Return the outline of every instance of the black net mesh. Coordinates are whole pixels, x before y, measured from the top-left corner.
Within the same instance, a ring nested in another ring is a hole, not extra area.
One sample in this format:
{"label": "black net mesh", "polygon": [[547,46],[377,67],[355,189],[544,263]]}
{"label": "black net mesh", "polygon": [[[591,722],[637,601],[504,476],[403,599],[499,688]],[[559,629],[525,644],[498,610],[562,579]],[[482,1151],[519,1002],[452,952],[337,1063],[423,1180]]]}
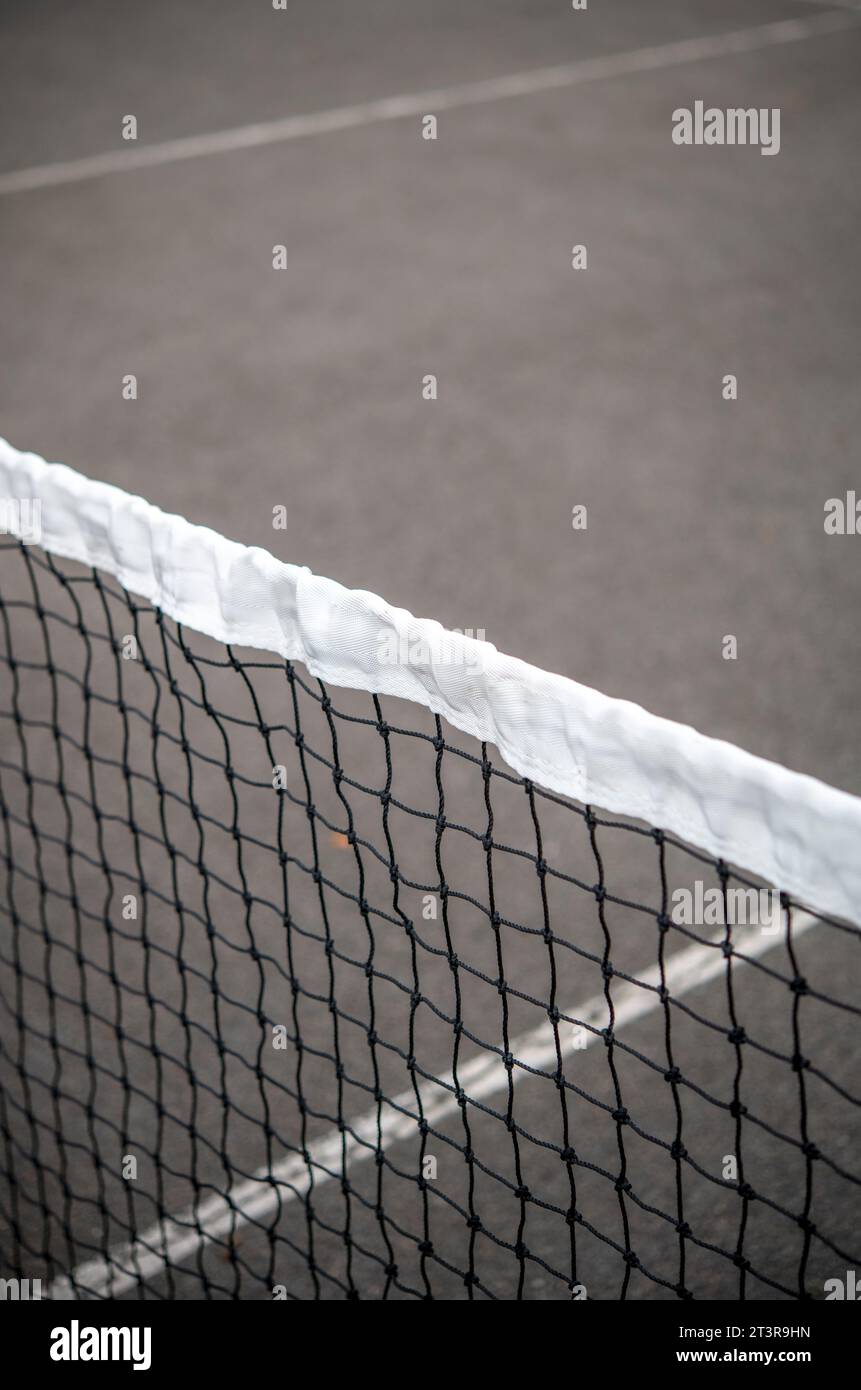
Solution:
{"label": "black net mesh", "polygon": [[[776,919],[726,925],[709,914],[750,880],[650,827],[610,819],[520,779],[422,709],[352,691],[326,690],[298,666],[191,635],[99,574],[8,541],[0,554],[0,851],[4,880],[0,901],[0,1275],[43,1280],[53,1296],[177,1298],[716,1298],[824,1297],[824,1282],[858,1265],[857,1070],[853,1060],[860,932],[781,899]],[[679,918],[677,889],[701,906],[688,921]]]}

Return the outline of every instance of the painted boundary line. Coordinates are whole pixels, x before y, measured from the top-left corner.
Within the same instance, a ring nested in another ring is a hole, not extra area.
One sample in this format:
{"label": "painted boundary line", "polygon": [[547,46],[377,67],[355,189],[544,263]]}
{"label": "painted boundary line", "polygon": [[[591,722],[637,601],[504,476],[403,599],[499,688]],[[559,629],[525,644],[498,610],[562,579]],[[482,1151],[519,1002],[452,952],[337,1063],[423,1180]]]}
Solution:
{"label": "painted boundary line", "polygon": [[234,151],[254,148],[421,115],[458,109],[625,76],[760,50],[855,28],[861,26],[861,13],[839,11],[802,19],[790,19],[710,37],[696,38],[433,90],[398,96],[173,140],[139,148],[131,147],[73,160],[0,173],[0,195],[41,189]]}
{"label": "painted boundary line", "polygon": [[[308,1144],[309,1162],[294,1152],[271,1169],[261,1168],[251,1178],[167,1220],[156,1222],[134,1241],[78,1266],[71,1275],[54,1280],[47,1295],[52,1300],[114,1299],[176,1267],[210,1243],[253,1221],[257,1223],[307,1194],[313,1183],[314,1190],[376,1156],[378,1143],[382,1151],[417,1134],[415,1096],[412,1088],[384,1101],[389,1108],[378,1117],[376,1104],[348,1121],[343,1135],[335,1129]],[[681,949],[664,964],[667,990],[677,998],[724,975],[723,931],[706,944],[698,943]],[[646,969],[636,985],[628,984],[613,989],[616,1030],[628,1026],[661,1007],[659,966]],[[510,1075],[515,1082],[531,1070],[557,1069],[556,1039],[551,1024],[543,1024],[514,1040],[509,1047],[516,1063]],[[458,1068],[458,1082],[470,1101],[482,1101],[507,1086],[509,1074],[496,1053],[480,1053]],[[451,1073],[439,1079],[421,1081],[419,1088],[425,1120],[431,1125],[459,1109]],[[607,1004],[601,993],[567,1016],[600,1031],[607,1026]],[[736,970],[785,940],[785,934],[760,934],[733,959]],[[793,941],[815,924],[815,917],[799,912],[792,920]],[[599,1034],[585,1031],[586,1048],[599,1040]]]}

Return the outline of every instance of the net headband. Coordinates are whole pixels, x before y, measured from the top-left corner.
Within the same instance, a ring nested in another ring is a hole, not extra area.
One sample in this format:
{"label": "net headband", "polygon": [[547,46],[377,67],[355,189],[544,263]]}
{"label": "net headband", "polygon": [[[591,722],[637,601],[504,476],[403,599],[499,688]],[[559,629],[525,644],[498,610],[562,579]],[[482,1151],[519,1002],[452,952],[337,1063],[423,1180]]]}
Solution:
{"label": "net headband", "polygon": [[861,924],[861,799],[623,701],[501,653],[493,646],[419,618],[367,591],[350,590],[303,567],[281,562],[261,548],[244,546],[116,488],[0,441],[0,490],[3,530],[36,542],[49,553],[101,569],[187,627],[221,642],[268,651],[302,663],[324,682],[417,702],[467,734],[494,745],[510,768],[546,788],[610,812],[635,817],[674,834],[703,851],[758,876],[816,911]]}

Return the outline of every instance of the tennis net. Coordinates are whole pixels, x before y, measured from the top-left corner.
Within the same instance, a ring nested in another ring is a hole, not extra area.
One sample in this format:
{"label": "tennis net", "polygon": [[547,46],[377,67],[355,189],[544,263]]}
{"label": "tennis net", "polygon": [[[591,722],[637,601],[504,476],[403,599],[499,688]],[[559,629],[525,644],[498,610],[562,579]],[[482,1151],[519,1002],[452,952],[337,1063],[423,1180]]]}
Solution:
{"label": "tennis net", "polygon": [[63,468],[0,445],[7,534],[0,542],[0,1044],[0,1276],[42,1281],[51,1298],[816,1298],[857,1264],[859,1095],[852,1043],[858,1016],[860,804],[851,797],[504,657],[487,647],[231,543]]}

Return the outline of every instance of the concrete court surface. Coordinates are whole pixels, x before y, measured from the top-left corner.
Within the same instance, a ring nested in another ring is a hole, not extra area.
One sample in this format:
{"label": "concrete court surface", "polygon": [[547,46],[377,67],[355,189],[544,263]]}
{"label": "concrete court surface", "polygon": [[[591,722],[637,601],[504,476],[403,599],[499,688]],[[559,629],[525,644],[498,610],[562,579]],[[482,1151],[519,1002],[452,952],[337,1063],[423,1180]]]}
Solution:
{"label": "concrete court surface", "polygon": [[[416,116],[180,162],[3,196],[2,243],[7,325],[1,383],[4,430],[13,443],[140,492],[162,506],[454,627],[481,629],[501,648],[857,792],[861,787],[856,743],[859,575],[854,537],[825,537],[822,504],[857,484],[859,279],[855,251],[859,36],[852,11],[788,0],[606,1],[578,14],[560,0],[489,3],[294,3],[283,14],[263,5],[10,4],[3,8],[2,166],[6,171],[118,151],[122,115],[136,113],[143,146],[254,123],[699,39],[797,20],[797,39],[665,66],[441,112],[438,142],[423,142]],[[782,108],[782,151],[770,159],[749,148],[678,148],[670,142],[670,112],[696,101]],[[573,243],[589,246],[588,273],[570,270]],[[138,374],[139,401],[121,400],[120,376]],[[571,532],[571,506],[589,507],[589,531]],[[288,532],[271,531],[271,506],[288,505]],[[288,271],[271,271],[271,246],[288,245]],[[724,373],[738,375],[739,400],[720,399]],[[421,378],[438,375],[439,400],[422,401]],[[720,640],[738,636],[739,660],[723,661]]]}
{"label": "concrete court surface", "polygon": [[[264,3],[10,3],[0,17],[0,245],[6,310],[0,378],[1,432],[14,443],[141,494],[165,508],[451,626],[482,630],[497,647],[859,793],[858,731],[860,538],[824,534],[823,504],[859,486],[861,291],[857,263],[861,11],[807,0],[597,0],[578,13],[564,0],[290,1],[283,13]],[[678,147],[671,140],[672,111],[696,103],[781,109],[781,152],[766,158],[756,148]],[[422,115],[438,112],[438,139],[422,140]],[[571,269],[571,246],[587,245],[588,271]],[[288,507],[287,533],[271,530],[272,506]],[[125,115],[138,117],[137,143],[120,138]],[[124,374],[137,375],[139,399],[122,400]],[[588,530],[572,531],[571,509],[587,506]],[[438,400],[421,398],[425,374],[439,378]],[[738,400],[721,399],[725,374],[738,377]],[[272,270],[272,245],[287,246],[287,269]],[[738,660],[722,659],[725,635],[738,637]]]}

